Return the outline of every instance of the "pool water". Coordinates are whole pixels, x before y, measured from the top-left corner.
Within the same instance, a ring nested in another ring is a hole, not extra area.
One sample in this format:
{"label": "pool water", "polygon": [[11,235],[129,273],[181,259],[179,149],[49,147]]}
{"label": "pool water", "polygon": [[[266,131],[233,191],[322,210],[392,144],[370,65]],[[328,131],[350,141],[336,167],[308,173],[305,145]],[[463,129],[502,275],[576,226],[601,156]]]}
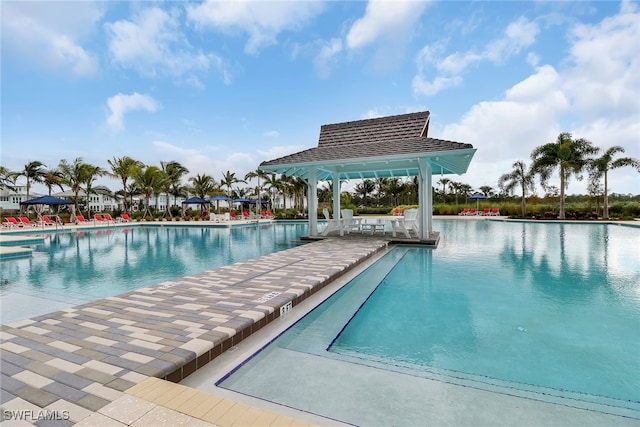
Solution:
{"label": "pool water", "polygon": [[[430,388],[425,379],[504,394],[640,419],[640,228],[607,225],[507,223],[490,221],[435,221],[443,237],[437,250],[407,246],[395,248],[276,340],[219,383],[221,387],[357,425],[413,425],[429,416],[429,408],[418,396],[424,396]],[[379,408],[389,406],[403,408],[385,421]],[[273,387],[277,380],[283,387]]]}
{"label": "pool water", "polygon": [[0,265],[0,318],[3,324],[47,313],[171,280],[254,258],[301,244],[299,237],[307,233],[307,223],[281,223],[227,227],[158,226],[148,227],[140,226],[46,233],[44,244],[32,245],[34,252],[32,257],[2,261]]}

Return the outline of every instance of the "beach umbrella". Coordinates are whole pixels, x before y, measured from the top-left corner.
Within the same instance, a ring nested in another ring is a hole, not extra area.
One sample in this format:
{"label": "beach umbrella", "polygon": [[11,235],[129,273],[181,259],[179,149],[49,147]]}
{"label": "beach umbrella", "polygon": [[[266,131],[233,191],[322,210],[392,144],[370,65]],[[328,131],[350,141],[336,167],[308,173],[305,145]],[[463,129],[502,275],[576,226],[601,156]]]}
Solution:
{"label": "beach umbrella", "polygon": [[183,217],[186,213],[186,205],[192,204],[196,204],[200,205],[202,210],[205,211],[205,207],[211,202],[207,199],[203,199],[199,197],[194,196],[182,202],[182,205]]}
{"label": "beach umbrella", "polygon": [[207,200],[211,201],[215,201],[218,212],[219,214],[220,212],[220,207],[219,202],[222,201],[228,201],[229,199],[228,197],[220,195],[215,195],[217,196],[212,197]]}
{"label": "beach umbrella", "polygon": [[488,197],[484,195],[479,193],[476,193],[472,195],[467,198],[472,200],[475,199],[476,201],[476,210],[478,210],[479,202],[480,199],[488,199]]}
{"label": "beach umbrella", "polygon": [[44,210],[44,205],[55,207],[54,212],[57,214],[60,205],[73,205],[73,202],[68,200],[48,195],[42,196],[27,200],[20,203],[21,208],[28,206],[34,206],[37,214],[40,215]]}

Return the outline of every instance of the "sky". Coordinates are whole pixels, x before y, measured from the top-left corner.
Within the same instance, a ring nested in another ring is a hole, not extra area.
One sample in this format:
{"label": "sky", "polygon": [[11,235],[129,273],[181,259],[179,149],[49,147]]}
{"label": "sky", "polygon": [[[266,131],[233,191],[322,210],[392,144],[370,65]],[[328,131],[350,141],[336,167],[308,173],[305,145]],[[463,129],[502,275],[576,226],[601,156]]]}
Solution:
{"label": "sky", "polygon": [[[207,1],[203,2],[105,1],[1,1],[1,31],[1,165],[18,171],[33,160],[54,169],[62,159],[83,161],[109,169],[107,160],[127,156],[158,167],[161,161],[177,161],[188,168],[191,176],[204,172],[219,181],[227,170],[242,178],[262,162],[317,146],[321,125],[430,110],[429,137],[473,144],[477,151],[466,174],[445,177],[477,188],[487,185],[497,189],[499,175],[513,171],[512,162],[522,159],[528,166],[533,148],[554,141],[562,131],[587,140],[604,150],[617,144],[625,149],[624,155],[640,159],[640,3],[636,1],[530,1],[349,1]],[[629,167],[609,172],[609,193],[640,194],[640,173]],[[587,193],[587,180],[569,182],[568,194]],[[119,180],[104,178],[101,184],[119,190]],[[556,174],[549,184],[560,185]]]}

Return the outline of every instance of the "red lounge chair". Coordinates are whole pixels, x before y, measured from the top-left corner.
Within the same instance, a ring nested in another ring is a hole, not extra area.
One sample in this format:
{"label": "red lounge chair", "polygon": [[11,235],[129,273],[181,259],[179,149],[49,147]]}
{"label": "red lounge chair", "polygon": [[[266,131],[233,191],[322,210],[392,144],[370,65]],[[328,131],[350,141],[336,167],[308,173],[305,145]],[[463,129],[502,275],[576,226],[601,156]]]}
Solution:
{"label": "red lounge chair", "polygon": [[94,220],[97,222],[107,222],[107,220],[100,214],[94,214]]}
{"label": "red lounge chair", "polygon": [[500,216],[500,213],[499,208],[493,208],[493,209],[490,214],[492,216]]}
{"label": "red lounge chair", "polygon": [[458,214],[458,215],[465,216],[469,214],[469,208],[464,208],[463,211]]}
{"label": "red lounge chair", "polygon": [[476,208],[472,208],[467,215],[478,215],[477,209]]}
{"label": "red lounge chair", "polygon": [[121,222],[130,222],[131,219],[127,213],[122,213],[119,219],[120,219]]}
{"label": "red lounge chair", "polygon": [[485,216],[490,216],[491,214],[491,209],[489,208],[484,208],[483,212],[479,214]]}
{"label": "red lounge chair", "polygon": [[6,217],[5,220],[6,222],[3,223],[3,226],[10,228],[17,227],[22,227],[22,224],[13,217]]}
{"label": "red lounge chair", "polygon": [[42,215],[40,220],[39,223],[39,224],[48,226],[52,226],[56,225],[48,216],[44,215]]}
{"label": "red lounge chair", "polygon": [[237,218],[236,213],[233,211],[231,211],[230,214],[230,216],[232,220],[236,220]]}
{"label": "red lounge chair", "polygon": [[21,222],[23,226],[30,226],[34,227],[38,225],[37,224],[30,221],[28,217],[24,216],[22,217],[20,217],[20,222]]}
{"label": "red lounge chair", "polygon": [[88,222],[84,217],[83,215],[77,215],[76,217],[76,221],[78,224],[83,223],[88,223]]}
{"label": "red lounge chair", "polygon": [[110,214],[106,213],[105,215],[104,213],[104,219],[108,222],[114,222],[115,224],[115,221]]}

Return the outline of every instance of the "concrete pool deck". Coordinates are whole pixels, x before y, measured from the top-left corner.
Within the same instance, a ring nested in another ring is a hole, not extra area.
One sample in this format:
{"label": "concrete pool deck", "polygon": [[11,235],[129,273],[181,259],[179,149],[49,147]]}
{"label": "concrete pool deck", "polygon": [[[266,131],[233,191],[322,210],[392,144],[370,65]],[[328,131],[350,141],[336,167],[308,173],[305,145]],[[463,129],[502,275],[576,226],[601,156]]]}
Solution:
{"label": "concrete pool deck", "polygon": [[[203,398],[195,409],[185,401],[183,406],[165,407],[152,400],[161,396],[161,402],[171,405],[171,397],[157,395],[163,390],[173,395],[171,384],[154,383],[155,391],[151,396],[127,393],[154,377],[178,382],[279,317],[281,308],[286,312],[367,258],[387,248],[387,240],[367,238],[331,238],[176,280],[52,313],[0,326],[1,396],[3,424],[21,421],[23,425],[139,425],[159,425],[145,418],[168,416],[150,414],[153,410],[164,411],[177,418],[165,425],[197,425],[196,421],[183,422],[190,415],[204,422],[212,422],[217,425],[232,425],[222,417],[231,417],[230,409],[240,417],[256,408],[238,408],[234,402],[223,401],[219,414],[214,410],[219,404]],[[293,418],[276,414],[272,425],[296,425]],[[259,413],[257,419],[271,416]],[[55,421],[42,421],[51,416]]]}

